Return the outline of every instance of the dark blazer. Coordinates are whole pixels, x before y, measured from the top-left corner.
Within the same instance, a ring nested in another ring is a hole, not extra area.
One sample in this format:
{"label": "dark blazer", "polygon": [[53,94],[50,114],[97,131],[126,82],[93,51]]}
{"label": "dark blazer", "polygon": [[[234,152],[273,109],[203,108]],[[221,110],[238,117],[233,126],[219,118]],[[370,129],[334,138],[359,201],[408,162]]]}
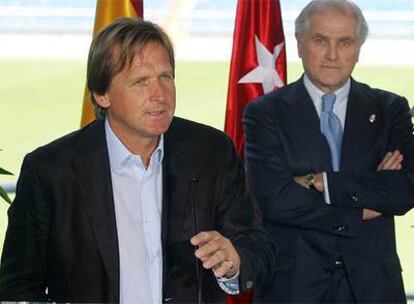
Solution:
{"label": "dark blazer", "polygon": [[[302,79],[277,91],[263,96],[246,107],[244,119],[246,143],[247,176],[253,194],[260,206],[263,214],[263,225],[272,237],[278,248],[278,264],[272,281],[257,292],[258,300],[266,302],[320,302],[323,294],[331,290],[329,275],[336,259],[342,257],[357,302],[405,302],[405,296],[401,274],[401,267],[396,251],[394,225],[394,215],[402,215],[414,207],[414,143],[413,130],[408,104],[405,98],[352,81],[347,108],[340,171],[333,174],[328,144],[321,133],[318,115]],[[323,171],[327,172],[331,205],[327,205],[319,192],[299,186],[292,177]],[[404,154],[403,171],[375,171],[386,152],[398,149]],[[363,207],[381,212],[383,216],[367,221],[361,220]]]}
{"label": "dark blazer", "polygon": [[[23,164],[15,199],[9,210],[9,224],[4,245],[0,273],[0,291],[2,300],[26,300],[68,302],[119,302],[119,259],[117,234],[111,178],[104,125],[102,121],[93,123],[77,132],[70,134],[27,155]],[[244,288],[252,281],[259,282],[271,276],[274,260],[273,251],[265,235],[253,225],[253,215],[251,203],[245,188],[244,169],[234,150],[231,140],[221,132],[209,127],[175,117],[165,136],[163,167],[162,241],[163,251],[163,299],[170,303],[197,302],[197,285],[194,248],[189,241],[195,232],[192,208],[192,197],[195,197],[199,231],[208,230],[217,230],[232,241],[241,256],[240,287]],[[202,271],[204,302],[224,302],[224,294],[219,287],[211,271]]]}

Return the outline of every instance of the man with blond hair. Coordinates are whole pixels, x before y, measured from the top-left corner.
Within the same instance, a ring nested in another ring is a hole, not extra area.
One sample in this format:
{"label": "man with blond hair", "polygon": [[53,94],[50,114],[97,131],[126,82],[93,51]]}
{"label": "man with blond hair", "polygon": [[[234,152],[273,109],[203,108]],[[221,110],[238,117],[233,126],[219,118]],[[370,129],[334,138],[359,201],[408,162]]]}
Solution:
{"label": "man with blond hair", "polygon": [[8,212],[9,222],[4,245],[0,270],[0,299],[4,301],[36,301],[102,303],[224,303],[226,294],[236,294],[253,284],[268,280],[274,268],[274,257],[270,243],[265,234],[254,223],[251,202],[244,183],[244,169],[229,138],[221,131],[174,116],[175,105],[174,54],[170,40],[163,30],[151,22],[122,18],[111,23],[94,38],[89,53],[87,72],[87,83],[98,119],[82,129],[59,139],[27,155],[23,163],[15,199]]}

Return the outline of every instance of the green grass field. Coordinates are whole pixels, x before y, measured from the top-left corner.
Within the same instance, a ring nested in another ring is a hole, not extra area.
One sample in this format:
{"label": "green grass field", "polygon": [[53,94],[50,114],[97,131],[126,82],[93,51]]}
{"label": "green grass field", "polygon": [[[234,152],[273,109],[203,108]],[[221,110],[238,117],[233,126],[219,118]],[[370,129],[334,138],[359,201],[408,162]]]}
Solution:
{"label": "green grass field", "polygon": [[[19,172],[21,163],[25,154],[38,147],[79,127],[81,106],[85,77],[85,62],[78,60],[12,60],[0,59],[0,150],[0,166],[15,173],[15,177],[0,177],[0,183],[14,181]],[[222,129],[224,124],[224,115],[227,91],[229,64],[224,62],[178,62],[176,74],[177,92],[177,108],[176,115],[208,124]],[[414,66],[359,66],[354,73],[355,78],[372,86],[392,91],[405,96],[414,104]],[[414,211],[397,220],[398,246],[404,270],[403,274],[407,291],[414,292]],[[8,205],[0,201],[0,249],[2,244],[7,223],[6,211]],[[302,74],[300,63],[288,63],[288,78],[290,83]]]}

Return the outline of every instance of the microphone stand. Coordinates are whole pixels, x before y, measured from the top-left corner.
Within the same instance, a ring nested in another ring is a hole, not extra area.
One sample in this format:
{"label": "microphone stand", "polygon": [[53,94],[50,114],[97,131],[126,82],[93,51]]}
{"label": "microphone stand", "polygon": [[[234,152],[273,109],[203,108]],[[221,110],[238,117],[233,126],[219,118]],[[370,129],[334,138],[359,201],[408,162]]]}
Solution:
{"label": "microphone stand", "polygon": [[[198,221],[196,209],[196,192],[197,184],[198,182],[196,177],[192,177],[191,181],[192,207],[193,216],[194,228],[194,235],[197,235],[199,232],[198,225]],[[203,303],[202,298],[203,293],[202,278],[202,271],[201,267],[200,262],[196,257],[195,259],[196,267],[196,271],[198,290],[197,302],[198,304],[202,304]]]}

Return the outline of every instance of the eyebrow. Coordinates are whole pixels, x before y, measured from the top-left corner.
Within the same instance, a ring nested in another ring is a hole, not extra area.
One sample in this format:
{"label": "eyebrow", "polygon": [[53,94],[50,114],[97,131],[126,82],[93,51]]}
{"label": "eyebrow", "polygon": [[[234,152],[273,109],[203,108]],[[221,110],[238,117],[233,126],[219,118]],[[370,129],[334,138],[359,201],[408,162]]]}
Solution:
{"label": "eyebrow", "polygon": [[150,77],[146,76],[137,76],[139,77],[135,77],[128,80],[127,85],[128,86],[132,86],[138,82],[142,80],[144,80]]}
{"label": "eyebrow", "polygon": [[[348,36],[342,36],[334,39],[336,40],[343,41],[347,40],[352,41],[356,41],[357,39],[356,37]],[[311,34],[311,38],[321,38],[328,39],[329,41],[329,36],[320,33],[316,33],[312,35]]]}
{"label": "eyebrow", "polygon": [[318,33],[314,33],[316,34],[312,34],[311,37],[312,38],[326,38],[327,40],[328,36]]}
{"label": "eyebrow", "polygon": [[337,40],[343,41],[347,41],[345,40],[351,41],[355,41],[358,39],[350,36],[342,36],[344,37],[338,37],[340,38]]}

